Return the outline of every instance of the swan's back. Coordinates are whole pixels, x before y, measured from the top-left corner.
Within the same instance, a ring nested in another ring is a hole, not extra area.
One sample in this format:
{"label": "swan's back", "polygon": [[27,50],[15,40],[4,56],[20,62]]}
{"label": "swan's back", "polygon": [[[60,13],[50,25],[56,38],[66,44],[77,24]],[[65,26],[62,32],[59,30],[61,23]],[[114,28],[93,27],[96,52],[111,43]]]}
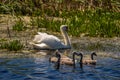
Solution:
{"label": "swan's back", "polygon": [[35,43],[38,43],[42,41],[43,39],[44,41],[44,37],[45,37],[49,34],[45,33],[38,32],[37,36],[36,34],[33,40]]}

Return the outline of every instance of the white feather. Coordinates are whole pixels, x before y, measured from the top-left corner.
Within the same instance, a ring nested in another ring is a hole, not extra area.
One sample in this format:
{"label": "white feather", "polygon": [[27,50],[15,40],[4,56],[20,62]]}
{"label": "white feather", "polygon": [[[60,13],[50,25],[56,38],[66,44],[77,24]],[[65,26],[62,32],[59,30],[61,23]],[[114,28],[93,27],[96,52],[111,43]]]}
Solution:
{"label": "white feather", "polygon": [[[37,36],[36,34],[34,40],[33,39],[34,44],[33,45],[41,49],[45,48],[50,49],[56,49],[63,48],[70,47],[70,44],[69,46],[64,44],[65,43],[61,42],[61,40],[57,37],[53,35],[48,35],[50,34],[38,32]],[[64,27],[63,25],[62,27]]]}
{"label": "white feather", "polygon": [[[44,33],[38,32],[38,35],[35,35],[35,37],[33,41],[38,44],[35,45],[42,47],[43,49],[43,47],[46,48],[52,48],[56,49],[54,48],[64,47],[64,45],[60,40],[60,39],[55,36],[47,34],[48,33]],[[44,44],[43,45],[43,43],[44,43]],[[54,45],[53,46],[53,44],[54,44]],[[47,46],[49,47],[46,47]]]}

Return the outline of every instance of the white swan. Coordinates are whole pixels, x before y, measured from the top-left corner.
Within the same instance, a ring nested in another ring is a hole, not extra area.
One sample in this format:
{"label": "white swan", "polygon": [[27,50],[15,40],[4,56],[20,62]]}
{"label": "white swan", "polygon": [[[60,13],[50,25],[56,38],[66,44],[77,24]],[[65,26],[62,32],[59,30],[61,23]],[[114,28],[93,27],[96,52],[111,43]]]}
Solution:
{"label": "white swan", "polygon": [[60,39],[53,35],[48,35],[50,34],[38,32],[37,36],[36,34],[35,37],[32,44],[35,49],[46,49],[44,50],[49,49],[70,49],[71,48],[71,44],[67,33],[66,31],[68,30],[68,26],[66,25],[61,25],[60,30],[62,34],[64,39],[64,43],[60,41]]}

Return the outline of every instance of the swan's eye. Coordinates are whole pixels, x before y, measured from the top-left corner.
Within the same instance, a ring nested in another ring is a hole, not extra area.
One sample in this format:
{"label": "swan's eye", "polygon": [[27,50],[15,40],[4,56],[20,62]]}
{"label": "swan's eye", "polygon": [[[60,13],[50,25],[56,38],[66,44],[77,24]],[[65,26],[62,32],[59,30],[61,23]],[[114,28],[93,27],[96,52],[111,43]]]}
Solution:
{"label": "swan's eye", "polygon": [[62,30],[67,31],[68,31],[68,26],[66,25],[62,25],[61,28]]}
{"label": "swan's eye", "polygon": [[65,30],[68,31],[68,27],[66,25]]}

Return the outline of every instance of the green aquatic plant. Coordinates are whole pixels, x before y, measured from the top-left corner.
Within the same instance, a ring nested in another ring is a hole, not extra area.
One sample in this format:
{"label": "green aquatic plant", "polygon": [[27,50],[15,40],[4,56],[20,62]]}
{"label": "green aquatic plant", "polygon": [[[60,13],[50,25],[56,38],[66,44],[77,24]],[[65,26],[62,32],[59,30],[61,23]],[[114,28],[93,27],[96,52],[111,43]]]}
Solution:
{"label": "green aquatic plant", "polygon": [[26,27],[24,25],[23,21],[20,19],[17,21],[16,22],[12,27],[13,30],[16,31],[22,31],[26,29]]}
{"label": "green aquatic plant", "polygon": [[34,16],[31,20],[31,24],[34,26],[37,26],[37,28],[46,28],[46,30],[51,31],[57,32],[61,30],[59,30],[60,25],[63,25],[64,24],[69,26],[69,35],[76,36],[78,37],[82,35],[80,34],[84,34],[84,36],[99,37],[112,37],[116,36],[119,37],[120,35],[120,26],[119,28],[120,23],[120,19],[118,18],[120,15],[120,14],[116,12],[112,13],[114,12],[104,12],[101,10],[97,10],[93,11],[89,10],[90,11],[83,11],[85,12],[79,11],[72,11],[68,13],[69,12],[65,12],[60,15],[64,14],[63,15],[65,16],[60,16],[62,17],[61,20],[59,19],[60,17],[57,17],[57,19],[53,17],[45,17],[47,16],[38,17],[34,18]]}
{"label": "green aquatic plant", "polygon": [[119,13],[105,12],[98,13],[95,11],[89,11],[85,12],[79,12],[79,15],[78,12],[74,15],[76,16],[71,16],[67,22],[67,23],[70,27],[70,34],[74,36],[80,36],[81,33],[85,33],[86,34],[87,32],[87,36],[98,37],[98,36],[103,37],[111,37],[118,36],[119,38],[120,34],[120,26],[119,28],[120,22],[118,18],[120,16]]}
{"label": "green aquatic plant", "polygon": [[[120,26],[119,28],[120,22],[120,16],[119,12],[120,12],[119,6],[120,2],[117,0],[86,0],[74,0],[70,1],[68,0],[68,2],[65,0],[58,1],[58,0],[51,1],[33,0],[6,0],[4,1],[0,1],[0,13],[5,14],[10,14],[18,16],[21,15],[26,15],[32,17],[31,20],[31,25],[32,27],[37,26],[37,28],[45,28],[46,30],[58,32],[59,30],[59,26],[63,24],[65,24],[69,26],[69,34],[73,36],[77,36],[78,37],[82,35],[80,34],[84,34],[84,36],[99,37],[112,37],[116,36],[119,37],[120,35]],[[26,29],[22,20],[18,20],[13,27],[13,30],[18,31],[22,31]],[[54,20],[54,17],[61,18],[63,19],[61,20]],[[68,4],[70,5],[65,5]],[[97,2],[94,2],[95,1]],[[86,5],[87,4],[89,5]],[[78,6],[80,7],[77,7]],[[52,19],[49,19],[50,18]]]}
{"label": "green aquatic plant", "polygon": [[3,42],[0,47],[2,49],[7,49],[11,51],[17,51],[23,49],[24,45],[19,41],[21,40],[13,40],[9,42]]}

